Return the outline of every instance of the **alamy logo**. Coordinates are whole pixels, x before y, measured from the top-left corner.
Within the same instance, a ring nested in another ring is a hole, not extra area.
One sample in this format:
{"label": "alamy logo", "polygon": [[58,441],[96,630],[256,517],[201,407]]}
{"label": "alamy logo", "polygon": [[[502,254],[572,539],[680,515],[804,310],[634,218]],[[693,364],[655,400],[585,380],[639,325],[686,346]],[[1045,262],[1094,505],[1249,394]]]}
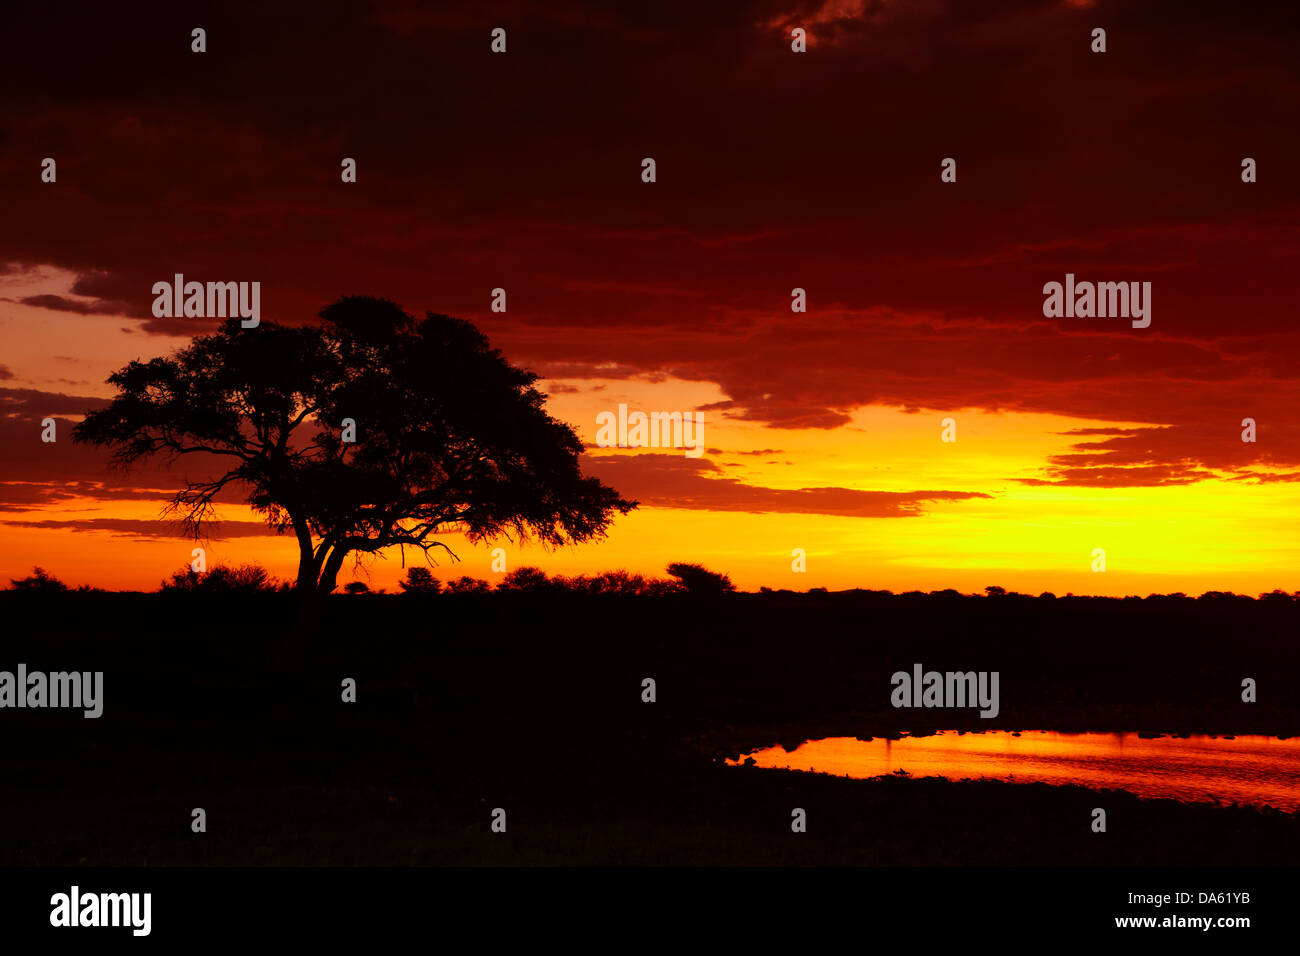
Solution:
{"label": "alamy logo", "polygon": [[1043,316],[1050,318],[1071,317],[1088,318],[1095,317],[1102,318],[1111,317],[1132,318],[1132,328],[1148,328],[1151,322],[1151,282],[1075,282],[1074,273],[1066,273],[1064,285],[1055,281],[1046,283],[1043,288],[1044,297]]}
{"label": "alamy logo", "polygon": [[240,317],[242,328],[256,328],[260,322],[260,282],[185,282],[183,274],[175,274],[173,282],[159,281],[152,286],[152,293],[156,296],[151,313],[156,317]]}
{"label": "alamy logo", "polygon": [[654,447],[684,448],[686,457],[700,458],[704,450],[702,437],[704,418],[704,412],[651,412],[634,411],[629,414],[627,404],[619,404],[617,415],[610,411],[599,412],[595,421],[598,427],[596,442],[597,447],[621,447],[625,448]]}
{"label": "alamy logo", "polygon": [[130,926],[134,936],[149,936],[151,929],[151,893],[81,893],[77,885],[72,885],[69,893],[56,893],[51,896],[50,924],[55,927],[111,927]]}
{"label": "alamy logo", "polygon": [[25,664],[19,663],[16,672],[0,671],[0,708],[82,708],[84,718],[97,718],[102,715],[103,707],[102,690],[103,672],[55,672],[48,674],[38,671],[28,672]]}
{"label": "alamy logo", "polygon": [[910,674],[904,671],[895,672],[890,679],[894,689],[891,694],[891,705],[896,708],[910,707],[947,708],[981,707],[980,718],[995,718],[999,712],[999,672],[923,672],[922,665],[917,663]]}

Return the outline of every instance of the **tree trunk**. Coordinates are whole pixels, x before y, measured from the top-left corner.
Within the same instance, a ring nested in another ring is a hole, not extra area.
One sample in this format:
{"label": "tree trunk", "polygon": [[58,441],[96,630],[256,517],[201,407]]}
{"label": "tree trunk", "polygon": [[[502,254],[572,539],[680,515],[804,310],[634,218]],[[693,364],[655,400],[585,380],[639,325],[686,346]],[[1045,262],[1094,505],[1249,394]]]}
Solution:
{"label": "tree trunk", "polygon": [[318,593],[323,595],[331,593],[336,585],[337,576],[347,552],[336,544],[330,552],[320,576],[317,587]]}
{"label": "tree trunk", "polygon": [[296,515],[291,515],[292,522],[299,545],[300,557],[297,579],[297,588],[299,592],[314,592],[316,588],[319,574],[319,566],[316,560],[310,532],[306,521]]}
{"label": "tree trunk", "polygon": [[280,643],[276,663],[283,669],[292,670],[299,667],[321,629],[326,599],[336,585],[337,576],[347,552],[336,545],[327,548],[323,545],[318,553],[312,545],[311,537],[304,522],[294,519],[294,526],[301,548],[296,590],[298,605],[293,627]]}
{"label": "tree trunk", "polygon": [[300,548],[300,558],[296,587],[297,609],[293,625],[279,643],[276,663],[281,669],[293,670],[299,667],[310,646],[313,638],[318,634],[322,618],[323,602],[317,590],[319,567],[305,522],[295,517],[293,522]]}
{"label": "tree trunk", "polygon": [[312,551],[309,545],[306,549],[300,551],[300,562],[297,577],[296,588],[299,593],[315,592],[317,583],[317,570]]}

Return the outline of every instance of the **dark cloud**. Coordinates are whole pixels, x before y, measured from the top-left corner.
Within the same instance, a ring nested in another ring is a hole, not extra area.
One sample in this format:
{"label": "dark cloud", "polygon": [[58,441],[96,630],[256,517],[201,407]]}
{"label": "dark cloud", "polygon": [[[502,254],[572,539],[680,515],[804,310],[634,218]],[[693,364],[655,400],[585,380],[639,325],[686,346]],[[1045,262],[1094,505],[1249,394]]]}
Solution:
{"label": "dark cloud", "polygon": [[38,433],[40,419],[47,416],[83,415],[89,411],[105,407],[109,403],[104,398],[82,397],[27,388],[0,388],[0,418],[22,417],[36,420]]}
{"label": "dark cloud", "polygon": [[96,501],[105,500],[158,500],[167,497],[167,493],[160,489],[116,487],[105,482],[70,481],[61,483],[47,482],[0,482],[0,511],[24,511],[36,509],[55,503],[72,503],[79,499]]}
{"label": "dark cloud", "polygon": [[[152,284],[179,272],[197,280],[262,281],[265,317],[304,323],[341,294],[374,294],[479,321],[510,358],[554,378],[683,378],[720,387],[722,415],[783,428],[841,428],[868,402],[910,410],[982,409],[1053,413],[1162,428],[1056,458],[1028,481],[1086,484],[1185,482],[1225,468],[1280,475],[1300,467],[1300,432],[1293,428],[1300,336],[1293,332],[1294,264],[1300,251],[1300,180],[1286,173],[1300,152],[1294,64],[1300,9],[1286,3],[1238,9],[1205,0],[1081,4],[1000,0],[983,3],[724,2],[606,5],[563,3],[362,4],[326,11],[302,3],[224,4],[204,10],[210,52],[190,53],[191,10],[145,2],[126,31],[115,8],[18,5],[0,37],[0,107],[7,119],[0,159],[0,262],[52,263],[79,275],[72,293],[95,299],[94,309],[60,296],[38,296],[48,308],[145,317],[144,332],[179,337],[211,329],[217,320],[152,319]],[[1119,320],[1043,319],[1041,287],[1069,271],[1083,279],[1152,281],[1153,326],[1140,331]],[[1234,444],[1228,422],[1260,418],[1260,442]],[[791,54],[786,30],[805,22],[815,42],[807,55]],[[1098,23],[1109,29],[1111,53],[1091,54],[1088,33]],[[488,53],[490,28],[507,27],[509,54]],[[41,155],[58,157],[58,184],[38,181]],[[489,313],[489,289],[508,288],[509,313]],[[1259,160],[1259,183],[1239,181],[1243,156]],[[358,183],[338,181],[343,156],[358,159]],[[941,158],[958,160],[958,183],[939,183]],[[788,311],[793,287],[808,290],[808,314]],[[658,182],[640,182],[642,157],[658,160]]]}
{"label": "dark cloud", "polygon": [[24,297],[18,301],[26,305],[85,315],[102,315],[121,316],[129,314],[129,307],[126,303],[106,300],[97,300],[87,303],[79,302],[59,295],[48,294]]}
{"label": "dark cloud", "polygon": [[[179,522],[162,520],[96,518],[84,519],[2,520],[0,524],[18,527],[47,530],[69,530],[78,532],[109,533],[119,536],[156,539],[163,538],[188,538]],[[238,521],[212,522],[201,540],[225,540],[235,538],[276,536],[266,525],[256,522]]]}
{"label": "dark cloud", "polygon": [[[1300,424],[1270,414],[1256,422],[1254,442],[1243,441],[1243,416],[1226,417],[1206,407],[1203,419],[1194,423],[1155,428],[1096,428],[1071,430],[1068,434],[1102,439],[1074,443],[1071,452],[1050,457],[1042,478],[1014,479],[1026,484],[1094,485],[1108,487],[1178,484],[1188,484],[1220,475],[1241,480],[1278,481],[1276,469],[1286,466],[1300,442]],[[1250,411],[1254,409],[1243,402],[1239,407]]]}
{"label": "dark cloud", "polygon": [[[0,388],[0,447],[5,451],[0,475],[0,502],[13,495],[42,496],[49,502],[65,495],[137,499],[165,498],[184,486],[186,478],[201,479],[224,473],[225,465],[217,456],[191,454],[173,463],[160,456],[125,470],[112,466],[109,450],[73,442],[72,433],[77,420],[88,411],[106,406],[108,400],[27,389]],[[44,442],[42,421],[46,417],[55,417],[55,442]],[[229,504],[243,499],[233,486],[219,498]],[[29,487],[27,491],[15,491],[20,485]]]}
{"label": "dark cloud", "polygon": [[833,487],[819,487],[790,490],[751,485],[734,478],[719,477],[720,468],[708,460],[657,454],[587,456],[583,468],[645,506],[757,513],[785,513],[835,515],[853,517],[910,517],[922,514],[924,502],[992,497],[984,493],[951,491],[884,492]]}

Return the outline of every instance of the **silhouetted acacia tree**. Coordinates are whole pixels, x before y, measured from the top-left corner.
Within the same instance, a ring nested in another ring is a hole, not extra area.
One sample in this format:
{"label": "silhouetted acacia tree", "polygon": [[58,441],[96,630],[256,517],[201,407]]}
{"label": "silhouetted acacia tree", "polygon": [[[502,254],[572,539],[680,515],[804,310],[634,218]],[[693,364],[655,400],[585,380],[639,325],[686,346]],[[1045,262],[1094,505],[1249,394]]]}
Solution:
{"label": "silhouetted acacia tree", "polygon": [[[436,536],[458,530],[473,541],[499,536],[556,545],[602,538],[614,516],[636,507],[596,479],[582,476],[577,463],[583,446],[571,428],[547,415],[535,374],[512,366],[470,322],[432,313],[418,320],[387,300],[348,296],[322,310],[320,326],[286,327],[266,320],[250,331],[233,318],[169,358],[132,362],[107,379],[119,392],[108,408],[90,412],[74,432],[75,440],[113,448],[115,461],[124,466],[159,454],[170,459],[206,452],[230,466],[216,478],[188,481],[170,505],[196,539],[213,516],[213,502],[230,484],[247,489],[247,501],[277,532],[294,532],[299,548],[298,590],[330,593],[345,558],[399,546],[451,549]],[[344,419],[355,422],[355,441],[345,441]]]}

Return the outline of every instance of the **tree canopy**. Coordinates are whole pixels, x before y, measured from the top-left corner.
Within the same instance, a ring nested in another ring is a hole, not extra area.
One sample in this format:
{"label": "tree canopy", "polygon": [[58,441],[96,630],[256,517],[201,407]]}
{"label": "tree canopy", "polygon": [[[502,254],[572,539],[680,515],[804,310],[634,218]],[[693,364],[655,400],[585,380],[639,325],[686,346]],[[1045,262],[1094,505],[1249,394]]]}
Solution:
{"label": "tree canopy", "polygon": [[582,444],[571,428],[547,415],[534,373],[512,366],[470,322],[430,312],[418,320],[387,300],[347,296],[322,310],[319,326],[291,327],[268,321],[247,330],[234,318],[168,358],[132,362],[107,379],[119,392],[106,408],[89,412],[74,432],[75,440],[112,448],[115,461],[124,466],[155,456],[211,455],[227,467],[210,476],[186,481],[169,506],[196,539],[214,517],[215,502],[233,485],[276,532],[295,534],[300,554],[297,588],[331,592],[345,557],[396,547],[451,550],[438,536],[458,531],[474,541],[501,536],[553,546],[603,538],[614,517],[637,506],[578,468]]}

